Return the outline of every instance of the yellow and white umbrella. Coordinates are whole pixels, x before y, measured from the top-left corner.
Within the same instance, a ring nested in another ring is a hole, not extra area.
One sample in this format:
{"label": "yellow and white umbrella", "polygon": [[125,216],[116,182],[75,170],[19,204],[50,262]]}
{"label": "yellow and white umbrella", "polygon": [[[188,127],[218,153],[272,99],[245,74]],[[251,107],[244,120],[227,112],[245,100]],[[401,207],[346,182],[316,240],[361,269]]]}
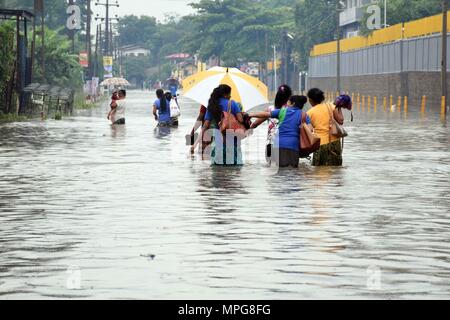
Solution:
{"label": "yellow and white umbrella", "polygon": [[268,89],[266,85],[257,79],[235,68],[214,67],[206,71],[200,72],[189,77],[183,81],[183,95],[207,107],[212,91],[221,84],[229,85],[232,89],[232,100],[241,103],[246,110],[268,103]]}
{"label": "yellow and white umbrella", "polygon": [[99,85],[104,86],[130,86],[130,84],[126,79],[122,78],[110,78],[105,80]]}

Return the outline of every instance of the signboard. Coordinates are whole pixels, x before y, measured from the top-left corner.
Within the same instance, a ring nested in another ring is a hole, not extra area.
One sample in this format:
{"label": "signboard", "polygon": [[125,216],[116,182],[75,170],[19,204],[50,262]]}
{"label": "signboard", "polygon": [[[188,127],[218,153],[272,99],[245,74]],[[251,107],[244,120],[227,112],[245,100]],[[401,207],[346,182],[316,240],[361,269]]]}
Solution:
{"label": "signboard", "polygon": [[[268,61],[267,64],[267,69],[268,71],[272,71],[273,69],[273,65],[274,65],[273,61]],[[277,60],[276,63],[276,68],[279,69],[281,68],[281,60]]]}
{"label": "signboard", "polygon": [[109,56],[104,56],[103,58],[104,74],[104,78],[112,78],[113,76],[113,57]]}
{"label": "signboard", "polygon": [[82,52],[79,54],[79,58],[80,64],[83,68],[88,68],[89,66],[89,60],[88,53],[86,52]]}

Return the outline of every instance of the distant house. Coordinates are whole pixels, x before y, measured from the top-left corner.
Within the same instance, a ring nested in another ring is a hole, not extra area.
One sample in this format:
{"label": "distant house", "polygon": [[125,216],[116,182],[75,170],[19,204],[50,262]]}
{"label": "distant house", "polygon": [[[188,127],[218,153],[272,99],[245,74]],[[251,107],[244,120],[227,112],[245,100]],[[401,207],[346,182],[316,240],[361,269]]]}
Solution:
{"label": "distant house", "polygon": [[151,52],[150,50],[138,45],[130,45],[122,47],[120,49],[122,56],[127,57],[135,57],[146,56],[150,56]]}

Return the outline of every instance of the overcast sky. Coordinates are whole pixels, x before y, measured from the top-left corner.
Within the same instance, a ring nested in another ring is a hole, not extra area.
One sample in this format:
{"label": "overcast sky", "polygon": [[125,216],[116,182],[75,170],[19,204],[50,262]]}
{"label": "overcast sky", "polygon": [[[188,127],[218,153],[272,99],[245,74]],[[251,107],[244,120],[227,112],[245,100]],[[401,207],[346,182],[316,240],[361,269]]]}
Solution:
{"label": "overcast sky", "polygon": [[[194,12],[192,8],[187,4],[195,2],[199,2],[199,0],[118,0],[121,8],[112,8],[112,15],[118,14],[120,16],[132,14],[140,16],[143,15],[153,16],[162,21],[166,13],[176,13],[181,16],[189,14]],[[104,7],[93,6],[96,13],[104,15]],[[109,2],[114,2],[114,0]]]}

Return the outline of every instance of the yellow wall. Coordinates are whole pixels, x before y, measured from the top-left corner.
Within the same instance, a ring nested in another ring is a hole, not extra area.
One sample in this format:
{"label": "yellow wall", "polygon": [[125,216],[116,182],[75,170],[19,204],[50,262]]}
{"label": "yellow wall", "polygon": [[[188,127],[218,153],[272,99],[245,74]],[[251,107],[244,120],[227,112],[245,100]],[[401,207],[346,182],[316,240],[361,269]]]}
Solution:
{"label": "yellow wall", "polygon": [[[383,29],[375,31],[367,38],[360,36],[350,38],[341,40],[341,52],[349,51],[391,42],[398,40],[424,36],[435,33],[442,33],[442,15],[437,15],[413,21],[404,24],[403,36],[402,31],[403,24],[399,24]],[[336,41],[315,45],[311,52],[311,56],[317,56],[335,53],[337,52],[337,41]],[[450,20],[450,10],[447,14]],[[448,31],[450,31],[450,25],[449,23]]]}

